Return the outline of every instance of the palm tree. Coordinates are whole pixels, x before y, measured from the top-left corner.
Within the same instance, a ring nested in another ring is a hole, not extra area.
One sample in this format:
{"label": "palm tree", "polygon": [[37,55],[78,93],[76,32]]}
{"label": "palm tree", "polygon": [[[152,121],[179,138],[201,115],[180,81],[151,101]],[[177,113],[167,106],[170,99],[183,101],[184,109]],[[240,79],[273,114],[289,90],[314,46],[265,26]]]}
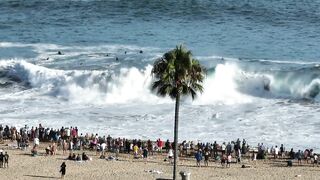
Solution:
{"label": "palm tree", "polygon": [[177,160],[178,138],[178,122],[179,114],[180,96],[192,95],[191,96],[193,100],[196,96],[198,91],[202,93],[203,91],[202,83],[204,79],[206,73],[204,68],[200,65],[199,61],[192,58],[191,52],[186,49],[181,45],[166,53],[162,57],[155,61],[152,71],[155,80],[152,85],[152,90],[157,92],[157,94],[161,96],[165,96],[169,95],[173,99],[175,99],[175,112],[174,135],[174,158],[173,179],[176,180]]}

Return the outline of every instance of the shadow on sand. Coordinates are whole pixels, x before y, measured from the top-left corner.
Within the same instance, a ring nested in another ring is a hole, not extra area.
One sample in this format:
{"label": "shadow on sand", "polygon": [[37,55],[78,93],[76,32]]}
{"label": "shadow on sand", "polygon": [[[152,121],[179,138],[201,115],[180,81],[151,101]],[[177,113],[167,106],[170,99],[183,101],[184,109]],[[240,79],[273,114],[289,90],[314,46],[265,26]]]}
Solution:
{"label": "shadow on sand", "polygon": [[55,179],[60,179],[60,177],[47,176],[35,175],[22,175],[25,176],[29,177],[42,178]]}

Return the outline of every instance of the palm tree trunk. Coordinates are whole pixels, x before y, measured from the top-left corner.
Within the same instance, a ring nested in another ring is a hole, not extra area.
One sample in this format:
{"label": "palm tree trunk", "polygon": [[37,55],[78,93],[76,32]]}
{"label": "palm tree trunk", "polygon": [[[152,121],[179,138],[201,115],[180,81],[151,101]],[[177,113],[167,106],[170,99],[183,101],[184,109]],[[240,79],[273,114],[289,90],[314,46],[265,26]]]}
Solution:
{"label": "palm tree trunk", "polygon": [[174,132],[174,159],[173,176],[173,180],[176,180],[177,176],[176,178],[177,172],[176,172],[177,170],[177,163],[178,147],[178,128],[179,113],[180,97],[180,93],[178,93],[176,97],[175,111],[175,115]]}

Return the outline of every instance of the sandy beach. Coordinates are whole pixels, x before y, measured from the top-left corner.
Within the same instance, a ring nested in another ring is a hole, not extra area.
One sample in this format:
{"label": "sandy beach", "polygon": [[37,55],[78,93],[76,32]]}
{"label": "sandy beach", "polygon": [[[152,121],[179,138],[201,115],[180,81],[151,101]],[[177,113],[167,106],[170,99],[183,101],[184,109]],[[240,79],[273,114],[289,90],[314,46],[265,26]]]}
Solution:
{"label": "sandy beach", "polygon": [[[113,160],[109,161],[104,159],[100,159],[94,151],[85,151],[92,159],[92,161],[80,162],[65,160],[68,155],[62,155],[62,151],[58,151],[56,156],[45,156],[44,147],[48,144],[42,143],[38,156],[32,157],[29,149],[25,151],[17,149],[10,149],[6,142],[0,145],[0,148],[8,152],[10,156],[9,168],[0,168],[1,179],[52,179],[60,179],[59,169],[60,165],[65,161],[67,166],[67,171],[65,179],[143,179],[150,180],[160,178],[171,179],[172,166],[163,160],[167,157],[159,154],[149,157],[147,161],[140,159],[133,159],[133,155],[124,154],[120,154],[119,160]],[[190,178],[195,180],[206,179],[241,179],[239,180],[255,179],[319,179],[320,173],[320,167],[314,167],[310,164],[303,164],[301,167],[294,163],[293,167],[286,167],[286,161],[281,159],[275,160],[258,160],[254,163],[245,158],[241,164],[233,163],[230,168],[222,168],[219,162],[209,162],[209,167],[196,167],[194,158],[181,158],[179,162],[178,172],[183,171],[187,171],[191,173]],[[250,165],[250,168],[241,168],[242,164]],[[115,155],[111,153],[107,153],[106,157]],[[84,151],[73,151],[80,154]]]}

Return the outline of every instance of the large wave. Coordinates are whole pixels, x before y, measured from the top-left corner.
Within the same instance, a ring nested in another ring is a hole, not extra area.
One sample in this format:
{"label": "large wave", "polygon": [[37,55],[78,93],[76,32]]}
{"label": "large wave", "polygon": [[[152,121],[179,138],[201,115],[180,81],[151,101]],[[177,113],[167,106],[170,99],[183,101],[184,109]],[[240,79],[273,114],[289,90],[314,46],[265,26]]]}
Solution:
{"label": "large wave", "polygon": [[[54,97],[76,103],[100,103],[104,104],[121,103],[130,103],[141,102],[154,104],[170,102],[170,98],[161,98],[157,96],[149,89],[152,82],[151,70],[152,66],[148,65],[141,69],[135,67],[127,68],[122,68],[118,71],[108,70],[61,70],[51,69],[33,64],[25,61],[15,60],[4,60],[0,62],[0,76],[2,88],[11,88],[10,85],[20,85],[22,91],[28,89],[32,89],[40,95],[45,95]],[[193,104],[228,104],[247,103],[252,101],[254,97],[271,98],[306,99],[317,99],[320,89],[320,80],[317,75],[318,69],[314,67],[313,71],[307,70],[299,70],[287,72],[283,72],[279,71],[275,72],[254,72],[246,71],[242,69],[234,63],[226,63],[222,64],[217,64],[209,73],[204,83],[204,92],[196,100]]]}

